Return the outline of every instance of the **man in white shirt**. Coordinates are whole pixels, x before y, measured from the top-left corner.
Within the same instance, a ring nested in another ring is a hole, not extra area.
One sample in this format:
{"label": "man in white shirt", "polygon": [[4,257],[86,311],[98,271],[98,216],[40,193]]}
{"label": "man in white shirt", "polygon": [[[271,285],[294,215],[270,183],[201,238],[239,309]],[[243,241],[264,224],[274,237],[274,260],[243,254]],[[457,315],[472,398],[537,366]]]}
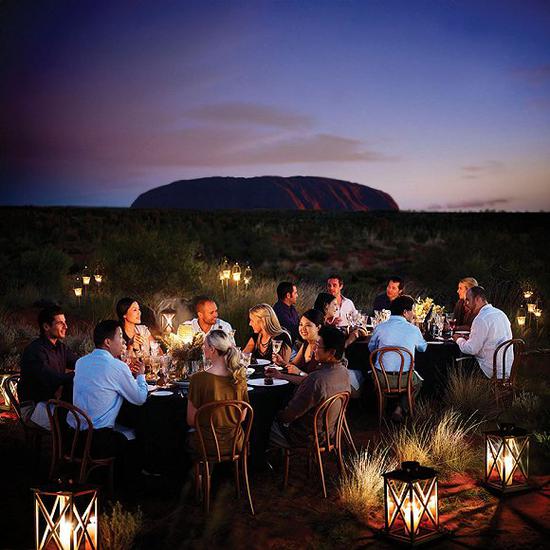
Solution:
{"label": "man in white shirt", "polygon": [[[233,330],[231,325],[227,322],[218,318],[218,308],[216,302],[212,299],[206,296],[199,296],[195,302],[195,309],[197,317],[190,321],[186,321],[182,326],[191,326],[193,330],[193,334],[201,333],[205,336],[212,330],[221,330],[233,338]],[[178,333],[180,333],[180,329],[181,325],[178,328]]]}
{"label": "man in white shirt", "polygon": [[356,312],[356,310],[353,301],[343,296],[341,292],[343,288],[343,279],[340,275],[332,274],[327,278],[327,291],[335,297],[338,304],[338,308],[335,319],[335,325],[343,327],[347,327],[349,325],[348,314]]}
{"label": "man in white shirt", "polygon": [[[121,427],[116,426],[116,420],[124,400],[136,405],[142,405],[147,400],[148,390],[145,378],[145,368],[143,364],[132,365],[131,370],[127,364],[115,357],[120,356],[124,343],[123,335],[118,321],[112,320],[100,321],[95,328],[93,337],[95,348],[91,353],[81,358],[76,362],[73,393],[73,403],[90,417],[94,430],[92,456],[116,456],[121,454],[126,439],[119,431]],[[76,423],[73,415],[69,414],[66,421],[76,430]],[[82,423],[81,428],[87,428],[86,423]]]}
{"label": "man in white shirt", "polygon": [[[505,313],[488,303],[485,288],[478,286],[474,286],[468,290],[465,300],[466,306],[471,310],[475,317],[472,323],[469,338],[459,334],[453,336],[462,353],[474,355],[483,373],[489,378],[493,377],[493,358],[495,350],[502,342],[512,339],[511,325]],[[505,376],[509,377],[511,367],[514,358],[513,349],[509,349],[506,355]],[[503,365],[500,357],[497,365]],[[501,369],[498,376],[502,376]]]}

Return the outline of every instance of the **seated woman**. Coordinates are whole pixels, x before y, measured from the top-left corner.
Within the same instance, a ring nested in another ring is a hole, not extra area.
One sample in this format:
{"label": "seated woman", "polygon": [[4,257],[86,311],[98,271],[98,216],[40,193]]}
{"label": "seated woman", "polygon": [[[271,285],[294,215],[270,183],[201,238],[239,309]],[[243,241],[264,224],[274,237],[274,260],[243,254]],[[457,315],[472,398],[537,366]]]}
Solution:
{"label": "seated woman", "polygon": [[318,339],[319,329],[323,326],[324,316],[319,310],[312,309],[305,312],[301,317],[299,323],[299,333],[304,342],[291,362],[285,362],[278,353],[274,356],[276,364],[287,368],[288,374],[282,373],[276,369],[266,369],[266,373],[276,378],[286,379],[293,383],[298,384],[302,382],[306,376],[317,368],[318,364],[314,356],[314,350]]}
{"label": "seated woman", "polygon": [[288,361],[291,355],[292,341],[290,336],[286,330],[282,328],[274,311],[268,304],[260,304],[253,307],[249,310],[249,324],[253,330],[253,334],[242,351],[252,353],[252,359],[264,359],[272,362],[273,350],[272,345],[273,341],[281,341],[282,343],[279,354],[283,361]]}
{"label": "seated woman", "polygon": [[456,304],[453,313],[453,317],[455,320],[455,330],[470,330],[472,322],[476,315],[466,306],[465,301],[466,294],[469,289],[475,286],[479,286],[477,280],[472,277],[467,277],[459,280],[457,292],[459,299]]}
{"label": "seated woman", "polygon": [[[194,426],[197,410],[205,404],[219,401],[230,400],[249,401],[246,380],[246,370],[240,362],[240,353],[234,345],[230,336],[221,330],[212,330],[206,335],[203,348],[205,358],[211,361],[212,366],[207,370],[196,373],[191,377],[189,389],[187,411],[187,422],[190,427]],[[221,455],[231,453],[235,430],[240,424],[241,420],[235,409],[218,410],[213,419]],[[207,416],[203,416],[206,425],[201,425],[201,429],[208,452],[215,452],[215,444]],[[195,450],[199,450],[199,443],[196,433],[190,443]],[[241,431],[239,438],[245,436]],[[237,449],[241,449],[238,443]]]}
{"label": "seated woman", "polygon": [[141,312],[139,304],[135,299],[127,297],[119,300],[116,306],[116,310],[117,314],[126,344],[127,352],[130,357],[135,357],[139,355],[147,356],[151,355],[151,343],[156,343],[147,326],[141,323]]}
{"label": "seated woman", "polygon": [[320,292],[315,301],[313,308],[319,311],[323,314],[324,318],[323,325],[333,325],[337,322],[338,303],[335,297],[331,294],[324,292]]}
{"label": "seated woman", "polygon": [[[322,313],[324,317],[323,325],[333,325],[336,323],[337,319],[338,304],[336,299],[332,294],[321,292],[318,295],[315,301],[314,308]],[[347,337],[345,345],[346,348],[360,337],[366,336],[368,332],[364,329],[354,329]]]}

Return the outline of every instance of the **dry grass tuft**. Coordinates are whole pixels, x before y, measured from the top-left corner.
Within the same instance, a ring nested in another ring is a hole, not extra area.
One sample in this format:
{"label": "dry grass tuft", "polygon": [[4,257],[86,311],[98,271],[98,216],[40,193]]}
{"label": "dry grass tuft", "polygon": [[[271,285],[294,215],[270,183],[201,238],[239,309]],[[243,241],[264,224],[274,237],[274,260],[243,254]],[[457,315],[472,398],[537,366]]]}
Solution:
{"label": "dry grass tuft", "polygon": [[99,527],[102,547],[107,550],[125,550],[132,547],[135,538],[142,527],[143,521],[143,514],[140,508],[134,513],[125,511],[121,503],[117,501],[112,507],[111,511],[103,513],[100,518]]}
{"label": "dry grass tuft", "polygon": [[375,447],[370,453],[368,448],[347,460],[346,467],[339,486],[339,495],[347,509],[358,516],[365,516],[382,503],[383,483],[382,474],[395,468],[398,463],[390,455],[390,448]]}

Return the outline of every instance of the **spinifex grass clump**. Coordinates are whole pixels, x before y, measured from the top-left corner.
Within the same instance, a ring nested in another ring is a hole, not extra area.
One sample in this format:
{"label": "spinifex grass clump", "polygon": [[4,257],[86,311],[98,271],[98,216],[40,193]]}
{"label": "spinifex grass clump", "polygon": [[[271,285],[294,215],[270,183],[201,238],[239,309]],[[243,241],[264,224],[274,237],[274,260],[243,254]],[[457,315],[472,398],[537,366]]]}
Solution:
{"label": "spinifex grass clump", "polygon": [[409,461],[419,461],[422,465],[435,468],[443,475],[453,472],[465,471],[470,468],[477,462],[479,454],[472,444],[471,436],[480,424],[471,417],[464,418],[459,412],[449,409],[442,412],[442,414],[420,422],[414,422],[409,426],[404,426],[393,428],[386,437],[386,444],[392,451],[398,462]]}
{"label": "spinifex grass clump", "polygon": [[143,514],[140,508],[134,513],[125,510],[120,502],[117,501],[112,507],[110,513],[106,512],[101,515],[99,524],[102,549],[111,550],[125,550],[132,547],[135,538],[142,527],[143,519]]}
{"label": "spinifex grass clump", "polygon": [[371,451],[367,448],[356,455],[352,455],[347,461],[346,466],[339,485],[339,495],[348,510],[356,515],[365,516],[382,502],[383,481],[382,474],[395,468],[396,462],[390,455],[389,448],[376,447]]}

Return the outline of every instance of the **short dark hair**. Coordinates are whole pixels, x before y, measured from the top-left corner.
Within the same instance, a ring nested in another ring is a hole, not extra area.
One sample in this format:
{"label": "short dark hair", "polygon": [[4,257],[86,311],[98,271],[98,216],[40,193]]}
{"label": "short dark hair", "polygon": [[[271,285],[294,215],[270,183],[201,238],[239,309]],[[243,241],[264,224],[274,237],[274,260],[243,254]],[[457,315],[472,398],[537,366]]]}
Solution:
{"label": "short dark hair", "polygon": [[390,311],[392,315],[403,315],[404,311],[409,311],[413,309],[414,304],[414,300],[411,296],[407,295],[402,295],[404,296],[399,296],[393,300],[390,304]]}
{"label": "short dark hair", "polygon": [[343,278],[340,274],[332,273],[327,277],[327,281],[330,279],[336,279],[338,280],[340,284],[342,284],[344,283],[344,279]]}
{"label": "short dark hair", "polygon": [[317,297],[314,304],[314,309],[318,310],[324,315],[327,307],[331,302],[335,300],[335,298],[332,294],[324,292],[320,292]]}
{"label": "short dark hair", "polygon": [[346,337],[341,331],[334,327],[330,326],[323,326],[319,331],[319,335],[323,340],[324,345],[325,349],[330,349],[334,350],[334,354],[336,359],[341,359],[343,355],[345,347]]}
{"label": "short dark hair", "polygon": [[295,284],[287,281],[285,281],[278,284],[277,289],[277,295],[278,299],[282,301],[283,300],[285,299],[287,294],[292,294]]}
{"label": "short dark hair", "polygon": [[473,298],[479,297],[484,300],[487,301],[487,293],[484,287],[480,286],[474,286],[466,291],[471,293]]}
{"label": "short dark hair", "polygon": [[313,308],[313,309],[308,310],[302,314],[302,317],[304,317],[313,323],[317,326],[322,326],[324,323],[324,314],[320,311],[317,309]]}
{"label": "short dark hair", "polygon": [[96,326],[94,330],[93,336],[94,346],[97,348],[102,348],[104,344],[104,339],[114,339],[115,333],[118,327],[120,329],[120,323],[115,320],[104,320],[99,322]]}
{"label": "short dark hair", "polygon": [[122,323],[124,319],[124,315],[126,314],[133,302],[139,302],[135,298],[129,297],[124,297],[117,302],[116,306],[116,310],[117,316],[119,320],[119,323]]}
{"label": "short dark hair", "polygon": [[39,313],[38,318],[38,322],[40,334],[44,333],[43,325],[45,324],[52,325],[54,320],[55,316],[64,314],[63,310],[60,306],[56,305],[50,305],[43,308]]}
{"label": "short dark hair", "polygon": [[397,282],[399,290],[403,290],[404,286],[404,280],[402,277],[395,275],[393,275],[389,277],[388,282]]}
{"label": "short dark hair", "polygon": [[210,302],[217,303],[214,299],[209,296],[205,295],[199,295],[194,298],[193,303],[193,308],[195,312],[195,314],[198,314],[199,309],[203,307],[206,303]]}

